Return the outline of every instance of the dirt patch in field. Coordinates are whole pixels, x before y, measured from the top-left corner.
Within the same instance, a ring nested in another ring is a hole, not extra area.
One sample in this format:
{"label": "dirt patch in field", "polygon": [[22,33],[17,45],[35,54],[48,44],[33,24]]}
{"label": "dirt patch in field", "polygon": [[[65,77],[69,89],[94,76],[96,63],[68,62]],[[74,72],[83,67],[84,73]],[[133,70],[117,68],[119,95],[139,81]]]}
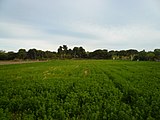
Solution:
{"label": "dirt patch in field", "polygon": [[0,61],[0,65],[4,65],[13,64],[21,64],[28,63],[41,62],[47,62],[45,61]]}
{"label": "dirt patch in field", "polygon": [[87,69],[85,70],[84,71],[84,76],[88,76],[89,74],[89,70]]}

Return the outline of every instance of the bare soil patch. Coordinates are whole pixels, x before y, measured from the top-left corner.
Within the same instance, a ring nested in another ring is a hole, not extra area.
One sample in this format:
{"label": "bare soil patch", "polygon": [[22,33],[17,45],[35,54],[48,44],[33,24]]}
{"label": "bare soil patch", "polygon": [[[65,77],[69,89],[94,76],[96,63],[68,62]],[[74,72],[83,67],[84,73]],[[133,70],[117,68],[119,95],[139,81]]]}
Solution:
{"label": "bare soil patch", "polygon": [[0,65],[4,65],[13,64],[21,64],[28,63],[41,62],[47,62],[45,61],[0,61]]}

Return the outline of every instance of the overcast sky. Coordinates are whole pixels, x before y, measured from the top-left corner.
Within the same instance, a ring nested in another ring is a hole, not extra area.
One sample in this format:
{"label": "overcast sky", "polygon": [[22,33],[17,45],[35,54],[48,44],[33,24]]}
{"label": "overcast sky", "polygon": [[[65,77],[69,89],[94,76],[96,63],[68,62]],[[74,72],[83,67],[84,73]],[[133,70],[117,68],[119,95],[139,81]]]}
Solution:
{"label": "overcast sky", "polygon": [[56,51],[60,45],[68,45],[69,48],[73,48],[75,46],[82,46],[88,51],[92,51],[96,49],[106,49],[110,50],[133,49],[142,50],[144,49],[148,51],[156,48],[160,48],[160,0],[0,0],[0,50],[13,51],[18,51],[18,49],[23,48],[27,49],[34,48],[44,50]]}

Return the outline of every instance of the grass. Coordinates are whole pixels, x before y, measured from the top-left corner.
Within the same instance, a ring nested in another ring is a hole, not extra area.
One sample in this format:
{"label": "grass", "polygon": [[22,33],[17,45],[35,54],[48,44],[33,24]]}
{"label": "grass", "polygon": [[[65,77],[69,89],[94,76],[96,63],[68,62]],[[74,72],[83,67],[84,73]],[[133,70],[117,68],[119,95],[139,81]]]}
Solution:
{"label": "grass", "polygon": [[126,120],[139,119],[137,120],[155,119],[160,120],[160,62],[144,62],[122,61],[98,60],[55,60],[53,61],[44,62],[40,63],[29,63],[23,64],[3,65],[0,66],[0,118],[3,119],[69,119],[112,119],[116,120],[122,119]]}

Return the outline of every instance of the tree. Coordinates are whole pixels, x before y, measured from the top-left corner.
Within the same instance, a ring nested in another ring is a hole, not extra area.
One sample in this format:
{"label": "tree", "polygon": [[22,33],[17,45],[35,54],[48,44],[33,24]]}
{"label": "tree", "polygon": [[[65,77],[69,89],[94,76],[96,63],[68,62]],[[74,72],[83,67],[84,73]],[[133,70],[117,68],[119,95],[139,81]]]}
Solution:
{"label": "tree", "polygon": [[1,50],[0,51],[0,60],[7,60],[7,53],[5,51]]}
{"label": "tree", "polygon": [[103,49],[105,50],[98,49],[100,50],[96,50],[92,52],[91,52],[89,56],[91,57],[89,58],[98,59],[109,59],[110,57],[108,56],[110,56],[108,52],[108,50]]}
{"label": "tree", "polygon": [[63,45],[63,48],[64,54],[67,54],[68,47],[66,46],[68,45]]}
{"label": "tree", "polygon": [[86,53],[84,48],[83,47],[79,47],[79,51],[78,54],[79,52],[79,57],[82,58],[86,58]]}
{"label": "tree", "polygon": [[35,59],[44,59],[45,55],[45,52],[41,50],[37,50],[37,58]]}
{"label": "tree", "polygon": [[72,53],[74,58],[86,58],[87,56],[87,55],[84,48],[82,47],[74,47]]}
{"label": "tree", "polygon": [[160,49],[155,49],[154,52],[155,56],[155,60],[159,61],[160,59]]}
{"label": "tree", "polygon": [[46,51],[44,57],[48,59],[51,59],[56,58],[56,52]]}
{"label": "tree", "polygon": [[68,51],[68,49],[67,45],[63,45],[63,58],[67,58],[66,57]]}
{"label": "tree", "polygon": [[117,53],[119,52],[117,51],[112,50],[108,52],[109,56],[109,60],[110,59],[116,60],[118,57]]}
{"label": "tree", "polygon": [[73,50],[73,56],[74,58],[78,58],[79,56],[78,57],[79,52],[78,54],[79,51],[79,48],[78,47],[74,47]]}
{"label": "tree", "polygon": [[73,53],[72,49],[69,49],[67,53],[67,58],[71,59],[73,55]]}
{"label": "tree", "polygon": [[127,55],[131,55],[139,53],[137,52],[139,51],[132,49],[128,49],[130,50],[126,50],[127,54]]}
{"label": "tree", "polygon": [[16,53],[12,52],[8,52],[7,55],[7,59],[10,60],[14,60],[16,57]]}
{"label": "tree", "polygon": [[28,58],[31,59],[37,59],[37,50],[35,49],[30,49],[28,52]]}
{"label": "tree", "polygon": [[26,59],[27,57],[27,53],[25,49],[19,49],[18,54],[17,52],[17,57],[20,59]]}
{"label": "tree", "polygon": [[134,60],[134,57],[137,55],[138,51],[133,49],[128,50],[125,52],[127,52],[127,56],[131,57],[130,58],[130,60]]}
{"label": "tree", "polygon": [[149,61],[153,61],[155,57],[155,56],[154,52],[151,52],[151,51],[147,53],[146,56]]}
{"label": "tree", "polygon": [[58,54],[61,59],[63,56],[63,47],[61,46],[59,46],[58,50]]}
{"label": "tree", "polygon": [[127,52],[124,50],[120,50],[118,53],[118,55],[120,59],[125,59],[123,58],[127,56]]}
{"label": "tree", "polygon": [[156,56],[160,56],[160,49],[155,49],[154,52]]}
{"label": "tree", "polygon": [[138,54],[138,58],[137,56],[138,60],[143,61],[147,61],[148,60],[146,55],[147,55],[146,51],[144,50],[140,51]]}

